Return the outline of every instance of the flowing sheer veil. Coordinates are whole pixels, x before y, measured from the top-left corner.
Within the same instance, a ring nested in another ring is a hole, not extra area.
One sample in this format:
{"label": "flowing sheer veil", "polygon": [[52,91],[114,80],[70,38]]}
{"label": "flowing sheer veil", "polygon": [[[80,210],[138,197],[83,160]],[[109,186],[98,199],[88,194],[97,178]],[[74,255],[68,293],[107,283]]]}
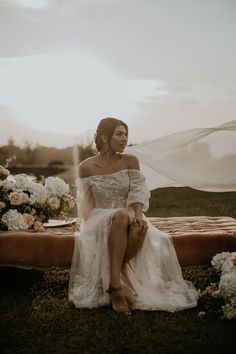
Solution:
{"label": "flowing sheer veil", "polygon": [[159,187],[188,186],[199,190],[220,192],[229,191],[236,191],[236,120],[211,128],[203,128],[186,130],[175,133],[144,143],[128,147],[125,152],[135,155],[139,159],[141,171],[145,175],[149,189],[152,190]]}

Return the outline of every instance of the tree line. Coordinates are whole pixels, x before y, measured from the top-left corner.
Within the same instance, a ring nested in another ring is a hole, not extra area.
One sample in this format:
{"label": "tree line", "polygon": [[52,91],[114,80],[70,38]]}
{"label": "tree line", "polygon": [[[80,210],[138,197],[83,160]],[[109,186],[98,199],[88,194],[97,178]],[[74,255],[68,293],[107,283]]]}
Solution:
{"label": "tree line", "polygon": [[[8,144],[0,146],[0,164],[4,166],[6,159],[12,156],[17,156],[13,163],[14,166],[39,166],[62,165],[73,165],[73,151],[74,147],[70,146],[65,148],[61,148],[42,146],[37,144],[35,145],[27,141],[21,146],[16,145],[13,139],[9,137]],[[81,161],[90,156],[93,156],[95,153],[94,148],[92,143],[87,144],[86,146],[80,145],[77,146],[80,160]]]}

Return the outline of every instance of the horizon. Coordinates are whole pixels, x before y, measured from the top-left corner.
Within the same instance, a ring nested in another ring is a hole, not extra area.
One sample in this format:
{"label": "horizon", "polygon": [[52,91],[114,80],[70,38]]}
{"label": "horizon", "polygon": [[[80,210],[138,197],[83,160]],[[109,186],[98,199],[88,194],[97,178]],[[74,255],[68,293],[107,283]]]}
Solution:
{"label": "horizon", "polygon": [[236,4],[229,0],[222,2],[208,0],[202,3],[191,0],[179,0],[175,2],[161,0],[157,2],[136,0],[127,0],[125,4],[115,0],[108,1],[102,0],[59,3],[54,0],[35,1],[19,0],[6,1],[0,0],[0,7],[0,145],[12,136],[19,144],[27,140],[48,146],[62,147],[86,139],[86,135],[92,134],[101,118],[108,116],[115,116],[125,121],[130,127],[129,142],[135,144],[155,139],[176,132],[189,129],[214,127],[235,118],[236,104],[236,47],[235,36],[236,32],[235,17]]}

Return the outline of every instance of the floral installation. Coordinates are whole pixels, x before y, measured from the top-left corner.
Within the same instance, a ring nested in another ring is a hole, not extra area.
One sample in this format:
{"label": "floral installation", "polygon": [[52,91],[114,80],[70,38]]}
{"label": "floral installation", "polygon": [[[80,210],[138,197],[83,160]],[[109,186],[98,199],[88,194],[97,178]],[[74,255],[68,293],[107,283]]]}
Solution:
{"label": "floral installation", "polygon": [[[232,319],[236,320],[236,252],[223,252],[215,255],[212,259],[211,264],[219,277],[219,281],[211,284],[205,290],[200,293],[199,298],[200,302],[205,308],[212,309],[216,304],[221,305],[219,312],[223,313],[223,318],[228,319]],[[217,306],[214,307],[217,308]]]}
{"label": "floral installation", "polygon": [[75,203],[74,197],[70,194],[69,185],[64,182],[60,177],[48,177],[42,182],[37,182],[35,177],[32,177],[25,174],[19,174],[11,177],[8,167],[15,158],[14,156],[6,160],[6,164],[3,166],[0,165],[0,230],[22,230],[33,229],[36,231],[44,231],[44,223],[48,221],[51,218],[64,219],[68,210],[74,207]]}

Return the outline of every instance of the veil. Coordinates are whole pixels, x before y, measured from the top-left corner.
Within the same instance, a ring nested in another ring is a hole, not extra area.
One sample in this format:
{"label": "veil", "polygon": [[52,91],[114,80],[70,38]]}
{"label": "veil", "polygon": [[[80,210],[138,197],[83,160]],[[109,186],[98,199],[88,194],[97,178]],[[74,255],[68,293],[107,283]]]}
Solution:
{"label": "veil", "polygon": [[236,120],[211,128],[199,128],[182,131],[175,133],[144,143],[132,146],[126,148],[126,152],[136,156],[139,159],[141,172],[145,175],[149,189],[151,190],[164,187],[171,187],[188,186],[199,190],[217,192],[236,191]]}

